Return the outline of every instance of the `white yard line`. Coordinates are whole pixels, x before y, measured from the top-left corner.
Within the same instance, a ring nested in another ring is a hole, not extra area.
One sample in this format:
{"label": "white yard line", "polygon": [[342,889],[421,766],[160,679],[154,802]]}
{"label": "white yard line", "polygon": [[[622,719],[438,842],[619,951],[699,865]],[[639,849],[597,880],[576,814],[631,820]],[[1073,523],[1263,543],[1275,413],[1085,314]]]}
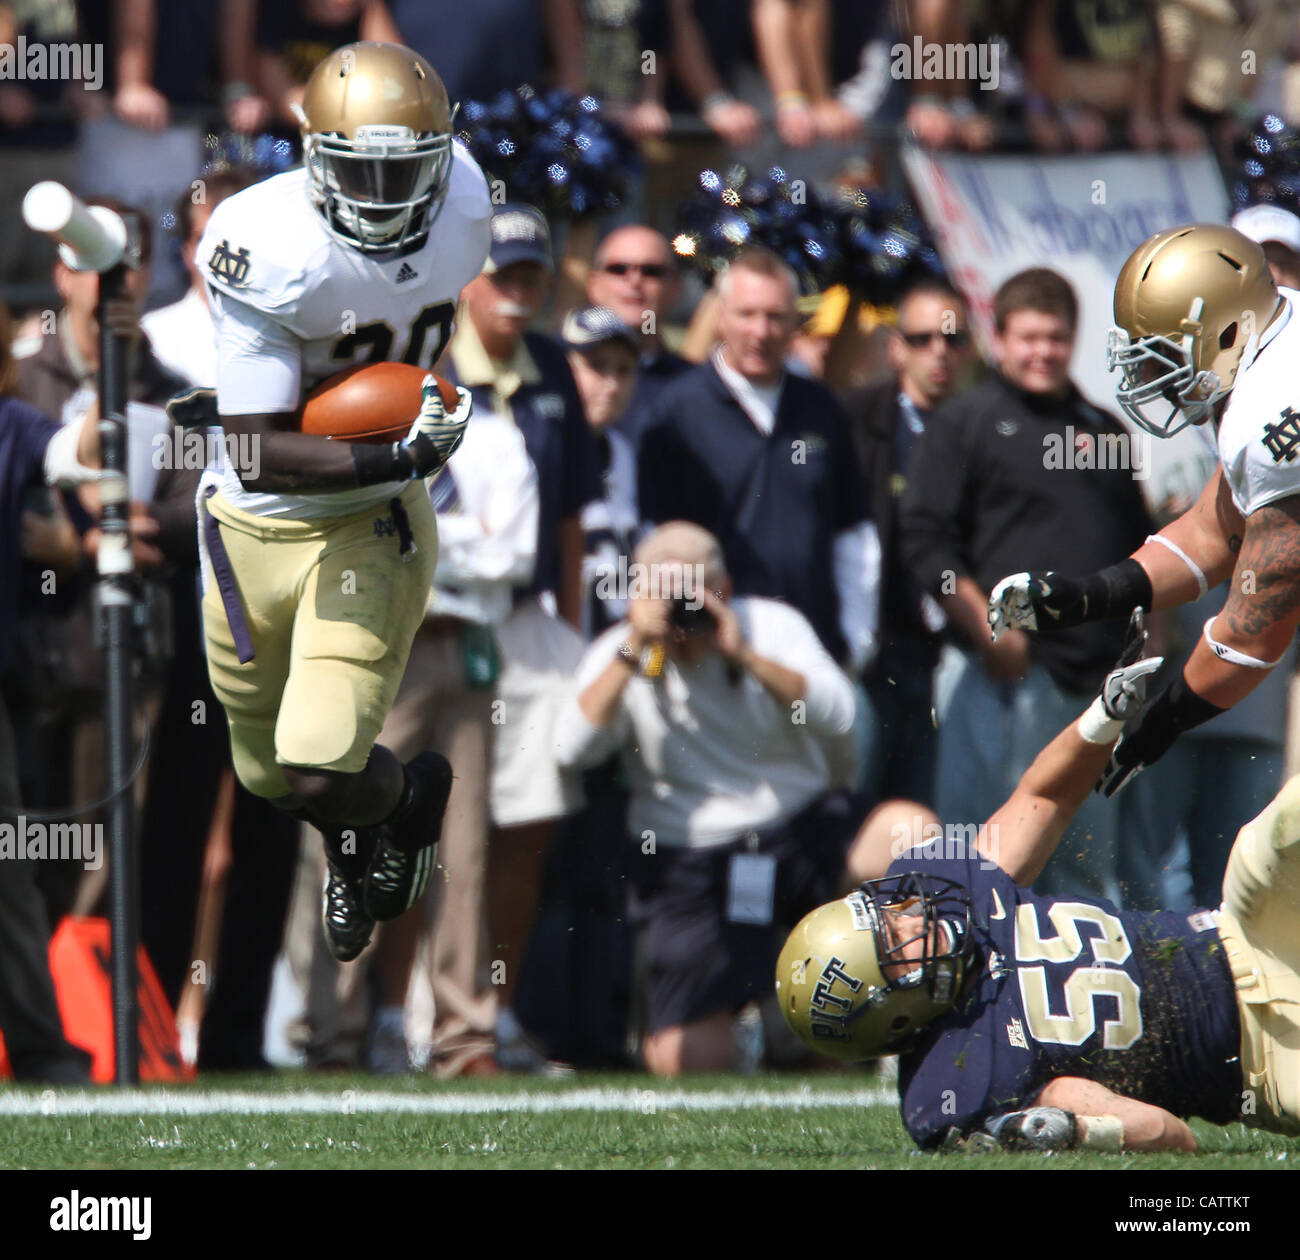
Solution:
{"label": "white yard line", "polygon": [[40,1094],[0,1093],[0,1117],[29,1116],[190,1116],[224,1114],[269,1115],[312,1114],[424,1114],[461,1115],[507,1113],[620,1112],[632,1114],[654,1114],[660,1111],[690,1111],[711,1112],[897,1106],[897,1094],[891,1090],[793,1090],[693,1091],[652,1088],[640,1089],[580,1088],[566,1091],[494,1093],[475,1092],[401,1093],[367,1090],[313,1091],[288,1093],[196,1090],[46,1091]]}

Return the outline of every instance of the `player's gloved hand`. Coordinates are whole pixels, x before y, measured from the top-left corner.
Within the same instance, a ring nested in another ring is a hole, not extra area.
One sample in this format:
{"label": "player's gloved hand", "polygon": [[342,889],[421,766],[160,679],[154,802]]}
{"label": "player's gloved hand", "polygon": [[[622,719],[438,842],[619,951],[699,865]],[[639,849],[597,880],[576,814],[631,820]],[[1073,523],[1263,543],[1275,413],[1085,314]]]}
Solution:
{"label": "player's gloved hand", "polygon": [[1143,610],[1139,608],[1133,611],[1124,649],[1115,667],[1107,676],[1098,695],[1080,720],[1078,728],[1084,740],[1096,744],[1110,744],[1120,737],[1125,723],[1138,714],[1145,702],[1149,680],[1163,665],[1164,657],[1143,657],[1148,636]]}
{"label": "player's gloved hand", "polygon": [[1109,762],[1096,786],[1097,791],[1107,797],[1113,796],[1140,772],[1160,759],[1182,733],[1199,725],[1224,711],[1193,692],[1181,674],[1151,704],[1141,715],[1137,726],[1122,738],[1113,751]]}
{"label": "player's gloved hand", "polygon": [[1079,1132],[1074,1113],[1055,1107],[1039,1106],[992,1117],[985,1122],[985,1130],[996,1139],[1003,1149],[1014,1151],[1052,1151],[1068,1149],[1074,1145]]}
{"label": "player's gloved hand", "polygon": [[216,426],[221,423],[217,407],[217,395],[214,389],[202,387],[193,387],[177,393],[167,400],[165,407],[167,414],[173,425],[188,428]]}
{"label": "player's gloved hand", "polygon": [[402,444],[411,454],[418,476],[423,477],[433,474],[445,465],[461,443],[472,408],[471,392],[458,386],[459,405],[451,414],[446,413],[436,378],[431,373],[423,380],[421,409],[407,437]]}
{"label": "player's gloved hand", "polygon": [[1015,574],[999,582],[990,596],[988,618],[994,641],[1009,627],[1037,631],[1069,628],[1085,622],[1129,615],[1136,608],[1151,608],[1153,600],[1153,591],[1149,575],[1132,557],[1077,580],[1055,572]]}
{"label": "player's gloved hand", "polygon": [[1132,613],[1125,647],[1115,667],[1106,677],[1100,695],[1103,707],[1110,718],[1126,722],[1137,715],[1145,703],[1149,678],[1162,668],[1164,657],[1143,657],[1148,637],[1143,610],[1139,608]]}
{"label": "player's gloved hand", "polygon": [[1087,618],[1088,602],[1083,583],[1054,572],[1040,573],[1023,572],[1001,579],[990,596],[987,616],[992,637],[996,642],[1006,630],[1013,628],[1031,631],[1056,628],[1067,628],[1080,624]]}

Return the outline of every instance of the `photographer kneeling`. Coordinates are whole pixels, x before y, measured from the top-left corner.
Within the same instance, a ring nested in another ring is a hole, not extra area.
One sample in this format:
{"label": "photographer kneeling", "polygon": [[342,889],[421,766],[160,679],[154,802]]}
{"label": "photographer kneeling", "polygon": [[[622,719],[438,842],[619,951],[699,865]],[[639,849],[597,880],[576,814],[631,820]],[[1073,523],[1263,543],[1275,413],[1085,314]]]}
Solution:
{"label": "photographer kneeling", "polygon": [[629,785],[629,829],[640,848],[630,864],[633,924],[646,929],[649,972],[644,1059],[649,1070],[661,1075],[731,1069],[735,1013],[771,992],[773,969],[787,926],[844,886],[847,854],[863,810],[849,795],[831,791],[832,745],[852,738],[854,690],[799,611],[772,599],[732,596],[721,547],[713,535],[693,524],[675,521],[658,527],[638,546],[630,570],[629,617],[591,644],[578,670],[576,697],[565,707],[556,730],[560,764],[582,769],[621,751]]}

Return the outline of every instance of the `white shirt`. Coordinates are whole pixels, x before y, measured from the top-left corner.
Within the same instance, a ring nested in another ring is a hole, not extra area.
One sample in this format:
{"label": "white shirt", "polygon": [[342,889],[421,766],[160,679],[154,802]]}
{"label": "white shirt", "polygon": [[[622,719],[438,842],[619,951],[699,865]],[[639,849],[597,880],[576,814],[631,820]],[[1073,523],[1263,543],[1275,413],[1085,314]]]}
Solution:
{"label": "white shirt", "polygon": [[856,703],[852,683],[830,658],[806,618],[786,604],[762,598],[742,597],[732,601],[742,632],[756,653],[801,674],[807,683],[801,709],[792,713],[746,670],[733,683],[722,657],[714,651],[693,667],[668,659],[658,680],[635,676],[625,685],[615,719],[608,728],[598,728],[585,719],[576,696],[605,670],[629,632],[626,622],[612,628],[591,645],[578,668],[573,694],[557,719],[555,743],[561,767],[590,767],[620,749],[631,790],[628,825],[635,836],[652,830],[658,843],[678,847],[710,847],[793,817],[832,784],[827,752],[842,753],[845,741],[850,741]]}
{"label": "white shirt", "polygon": [[1245,517],[1276,500],[1300,493],[1300,432],[1286,414],[1292,407],[1300,412],[1300,395],[1295,386],[1296,365],[1300,362],[1300,319],[1295,315],[1300,293],[1283,287],[1279,291],[1288,305],[1260,338],[1260,344],[1248,361],[1244,356],[1218,430],[1218,455],[1235,504]]}
{"label": "white shirt", "polygon": [[194,387],[215,388],[217,379],[217,355],[214,323],[203,293],[191,288],[182,299],[168,306],[148,312],[141,317],[141,324],[156,357],[165,367]]}
{"label": "white shirt", "polygon": [[[396,360],[431,365],[450,338],[460,289],[480,272],[490,245],[491,202],[483,174],[463,146],[455,141],[448,193],[433,229],[420,247],[400,257],[369,255],[334,238],[312,202],[306,169],[298,168],[254,185],[221,201],[213,211],[195,255],[209,288],[216,331],[218,409],[223,416],[296,411],[304,391],[351,366],[371,360]],[[383,503],[402,491],[403,482],[295,496],[246,492],[232,468],[224,465],[205,474],[205,482],[215,477],[227,502],[252,514],[296,519],[352,514]]]}
{"label": "white shirt", "polygon": [[499,625],[511,614],[513,586],[530,583],[536,560],[539,503],[536,472],[526,450],[523,434],[512,422],[491,413],[474,413],[470,419],[461,445],[447,467],[455,489],[435,485],[434,502],[444,504],[437,512],[439,555],[428,610],[430,615],[451,615],[483,625]]}

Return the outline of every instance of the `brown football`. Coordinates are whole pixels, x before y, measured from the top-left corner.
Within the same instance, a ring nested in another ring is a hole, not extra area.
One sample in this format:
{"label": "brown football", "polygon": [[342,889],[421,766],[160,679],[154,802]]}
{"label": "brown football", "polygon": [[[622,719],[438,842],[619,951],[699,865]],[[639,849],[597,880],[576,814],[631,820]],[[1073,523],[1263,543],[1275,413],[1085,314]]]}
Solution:
{"label": "brown football", "polygon": [[[354,366],[326,380],[308,395],[303,411],[301,429],[303,433],[353,442],[380,444],[405,439],[420,410],[425,369],[401,362],[378,362]],[[437,379],[445,408],[451,413],[459,404],[456,387],[439,375]]]}

